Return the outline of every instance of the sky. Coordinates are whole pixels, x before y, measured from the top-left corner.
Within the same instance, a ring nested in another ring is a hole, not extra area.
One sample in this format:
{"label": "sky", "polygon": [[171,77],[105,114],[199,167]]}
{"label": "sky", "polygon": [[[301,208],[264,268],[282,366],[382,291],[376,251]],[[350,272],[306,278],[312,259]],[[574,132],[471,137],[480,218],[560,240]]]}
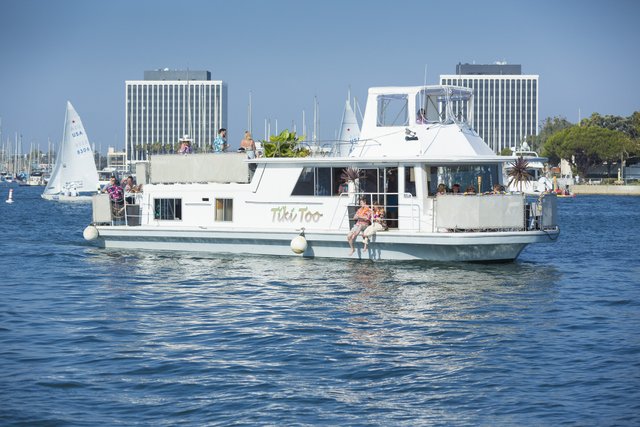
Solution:
{"label": "sky", "polygon": [[628,116],[640,109],[640,2],[635,0],[587,1],[562,0],[518,1],[499,0],[438,2],[428,0],[370,1],[190,0],[0,0],[0,113],[3,143],[21,134],[25,153],[31,143],[45,151],[49,137],[54,144],[62,138],[66,101],[70,100],[80,115],[90,140],[104,153],[108,146],[124,149],[125,80],[142,80],[145,69],[211,70],[213,79],[227,82],[229,94],[228,113],[229,143],[236,148],[248,126],[247,111],[251,92],[254,137],[263,139],[265,118],[270,120],[273,131],[296,126],[300,132],[304,109],[308,134],[313,125],[314,96],[319,103],[320,140],[335,138],[349,89],[363,110],[368,87],[422,85],[438,83],[440,74],[454,74],[457,63],[489,64],[499,61],[522,65],[523,74],[539,74],[539,119],[561,115],[573,123],[594,113]]}

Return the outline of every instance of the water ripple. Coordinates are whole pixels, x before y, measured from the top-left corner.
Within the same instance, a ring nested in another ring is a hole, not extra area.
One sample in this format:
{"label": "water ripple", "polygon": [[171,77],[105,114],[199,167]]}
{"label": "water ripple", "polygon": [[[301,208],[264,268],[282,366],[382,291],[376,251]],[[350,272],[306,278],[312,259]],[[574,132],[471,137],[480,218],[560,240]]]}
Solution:
{"label": "water ripple", "polygon": [[[4,252],[0,307],[0,424],[5,425],[364,425],[635,425],[640,423],[640,269],[636,259],[640,230],[637,218],[640,198],[578,198],[559,205],[562,233],[556,244],[527,247],[519,262],[507,264],[391,263],[220,256],[101,250],[82,242],[81,229],[90,219],[89,207],[46,203],[20,187],[11,215],[25,220],[20,228],[6,221],[0,224]],[[8,206],[1,206],[0,213],[6,219]]]}

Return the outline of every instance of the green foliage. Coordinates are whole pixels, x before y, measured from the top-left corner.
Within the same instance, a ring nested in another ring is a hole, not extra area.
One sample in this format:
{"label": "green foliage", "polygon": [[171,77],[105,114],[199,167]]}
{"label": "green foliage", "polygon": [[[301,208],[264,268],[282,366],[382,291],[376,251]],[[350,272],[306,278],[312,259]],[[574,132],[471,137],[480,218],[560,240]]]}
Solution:
{"label": "green foliage", "polygon": [[581,120],[580,125],[583,126],[593,126],[621,132],[626,134],[629,138],[634,139],[640,137],[640,129],[637,128],[640,120],[640,112],[635,112],[632,116],[626,117],[608,115],[602,116],[598,113],[594,113],[588,118]]}
{"label": "green foliage", "polygon": [[636,150],[636,145],[624,132],[593,126],[574,126],[556,133],[547,139],[542,153],[551,160],[566,159],[573,164],[581,175],[586,176],[590,168],[603,163],[616,161],[628,156]]}
{"label": "green foliage", "polygon": [[543,120],[540,134],[527,136],[527,141],[533,151],[540,152],[550,136],[562,130],[574,126],[565,119],[567,118],[555,116],[557,117],[551,117]]}
{"label": "green foliage", "polygon": [[290,132],[287,128],[278,135],[272,135],[269,141],[262,141],[264,154],[265,157],[307,157],[310,153],[309,149],[300,146],[300,141],[305,138],[302,136],[297,136],[295,132]]}
{"label": "green foliage", "polygon": [[500,155],[503,156],[511,156],[513,153],[511,149],[512,148],[505,148],[501,150]]}

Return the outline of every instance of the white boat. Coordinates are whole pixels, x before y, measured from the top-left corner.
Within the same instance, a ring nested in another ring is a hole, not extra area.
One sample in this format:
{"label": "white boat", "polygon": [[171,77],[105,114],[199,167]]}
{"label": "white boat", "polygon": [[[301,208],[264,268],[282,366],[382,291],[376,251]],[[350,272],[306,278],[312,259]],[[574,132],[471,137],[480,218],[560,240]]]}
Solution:
{"label": "white boat", "polygon": [[[513,261],[529,243],[553,242],[558,236],[555,194],[546,195],[534,205],[521,193],[464,196],[448,194],[435,196],[438,184],[478,185],[480,193],[503,181],[502,171],[505,157],[496,155],[467,123],[467,112],[473,111],[471,89],[450,86],[378,87],[370,89],[359,140],[348,156],[321,156],[249,159],[239,153],[152,156],[149,163],[137,166],[138,182],[144,184],[142,193],[136,194],[136,204],[126,204],[123,217],[114,217],[108,196],[101,194],[93,197],[93,222],[83,230],[85,238],[103,247],[142,250],[193,251],[197,252],[388,260],[476,261]],[[385,207],[388,229],[374,234],[365,252],[359,237],[353,256],[346,240],[358,195],[370,202],[376,200]],[[339,192],[340,176],[346,168],[359,168],[359,174],[347,192]],[[418,123],[413,114],[421,108],[426,109],[426,122]]]}
{"label": "white boat", "polygon": [[348,156],[355,146],[360,136],[360,127],[358,123],[354,109],[351,105],[349,96],[345,103],[345,107],[343,112],[340,131],[337,142],[335,145],[335,154],[338,156]]}
{"label": "white boat", "polygon": [[[507,189],[510,191],[520,191],[530,195],[539,195],[539,194],[552,191],[553,187],[552,181],[546,175],[545,164],[549,160],[544,157],[540,157],[535,151],[531,151],[527,143],[523,142],[520,149],[514,150],[510,160],[504,167],[505,179],[508,185]],[[528,163],[527,171],[531,180],[520,183],[513,183],[509,184],[508,171],[515,160],[522,156]]]}
{"label": "white boat", "polygon": [[33,172],[29,175],[27,180],[25,184],[29,186],[44,186],[45,184],[44,173],[40,171],[35,171],[37,172]]}
{"label": "white boat", "polygon": [[92,150],[86,133],[79,116],[69,101],[67,105],[62,143],[60,144],[51,176],[42,195],[43,199],[67,202],[91,202],[91,196],[98,191],[98,175]]}

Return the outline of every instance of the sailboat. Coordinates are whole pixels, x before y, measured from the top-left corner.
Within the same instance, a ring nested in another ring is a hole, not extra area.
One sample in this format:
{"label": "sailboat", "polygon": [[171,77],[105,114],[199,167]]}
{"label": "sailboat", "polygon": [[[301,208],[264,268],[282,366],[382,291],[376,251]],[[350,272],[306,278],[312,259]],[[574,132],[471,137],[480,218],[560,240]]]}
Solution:
{"label": "sailboat", "polygon": [[350,94],[349,94],[345,104],[341,124],[341,128],[337,143],[337,155],[345,157],[349,155],[359,139],[360,133],[360,128],[354,110],[351,106],[350,101]]}
{"label": "sailboat", "polygon": [[51,176],[42,195],[43,199],[67,202],[90,202],[92,194],[96,194],[98,187],[98,175],[91,147],[81,120],[71,103],[67,100],[67,108],[62,142],[59,147],[55,164]]}

